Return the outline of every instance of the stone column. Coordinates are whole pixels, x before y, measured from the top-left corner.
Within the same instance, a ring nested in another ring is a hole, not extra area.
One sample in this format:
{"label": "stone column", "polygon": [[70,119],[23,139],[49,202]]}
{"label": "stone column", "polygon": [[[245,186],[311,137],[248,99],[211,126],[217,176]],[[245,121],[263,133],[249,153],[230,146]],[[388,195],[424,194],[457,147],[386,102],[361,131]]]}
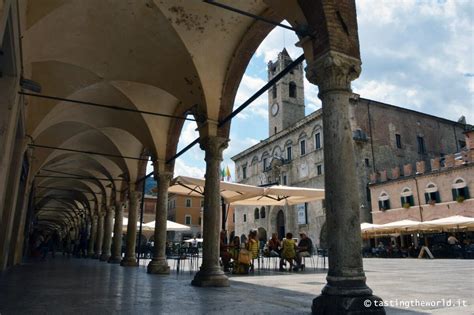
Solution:
{"label": "stone column", "polygon": [[308,80],[319,86],[319,97],[322,102],[324,142],[325,184],[326,216],[327,229],[332,235],[328,237],[329,261],[329,267],[326,286],[322,289],[322,294],[313,300],[312,310],[314,314],[353,314],[370,313],[385,314],[383,307],[376,307],[382,300],[372,295],[372,291],[366,284],[366,279],[363,267],[361,250],[360,215],[359,211],[360,199],[356,189],[357,185],[356,162],[352,136],[351,121],[351,108],[350,99],[351,93],[350,82],[360,75],[360,60],[333,51],[329,51],[309,64],[306,70]]}
{"label": "stone column", "polygon": [[115,210],[113,206],[108,206],[106,214],[104,224],[104,233],[102,247],[102,252],[100,258],[101,261],[108,261],[111,255],[111,245],[113,226],[113,222],[114,214]]}
{"label": "stone column", "polygon": [[105,215],[101,212],[98,216],[97,233],[95,246],[95,250],[93,258],[100,258],[100,257],[102,253],[102,247],[104,236],[104,219]]}
{"label": "stone column", "polygon": [[119,264],[122,259],[121,246],[122,248],[122,241],[123,219],[123,209],[124,205],[121,200],[117,200],[115,204],[115,220],[113,229],[114,231],[113,239],[112,243],[111,256],[108,261],[110,263]]}
{"label": "stone column", "polygon": [[122,259],[121,264],[123,266],[138,266],[135,250],[136,244],[137,228],[137,224],[138,210],[140,203],[141,193],[131,190],[129,197],[128,220],[126,243],[126,250],[125,257]]}
{"label": "stone column", "polygon": [[158,192],[157,197],[155,222],[154,241],[153,257],[147,267],[147,272],[154,274],[170,274],[170,268],[168,265],[166,255],[166,234],[167,214],[168,192],[169,185],[173,175],[172,172],[162,171],[154,177],[158,178],[157,183]]}
{"label": "stone column", "polygon": [[88,257],[93,257],[95,248],[94,247],[96,240],[97,235],[98,217],[97,215],[94,215],[92,218],[91,232],[90,235],[88,247]]}
{"label": "stone column", "polygon": [[221,220],[220,193],[220,164],[222,160],[222,152],[227,147],[228,139],[214,136],[209,136],[201,139],[200,146],[205,151],[206,171],[206,176],[203,218],[203,257],[202,266],[190,284],[197,286],[229,286],[229,282],[223,271],[219,263],[219,255]]}

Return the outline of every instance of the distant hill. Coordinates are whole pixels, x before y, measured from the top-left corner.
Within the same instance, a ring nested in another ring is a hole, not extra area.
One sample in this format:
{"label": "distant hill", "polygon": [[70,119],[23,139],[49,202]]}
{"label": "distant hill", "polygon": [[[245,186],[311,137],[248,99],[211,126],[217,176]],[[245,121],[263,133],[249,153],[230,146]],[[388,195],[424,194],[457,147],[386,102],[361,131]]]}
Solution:
{"label": "distant hill", "polygon": [[148,195],[156,195],[156,192],[153,192],[152,189],[156,187],[156,182],[153,177],[152,175],[151,177],[150,177],[146,179],[145,190],[145,194]]}

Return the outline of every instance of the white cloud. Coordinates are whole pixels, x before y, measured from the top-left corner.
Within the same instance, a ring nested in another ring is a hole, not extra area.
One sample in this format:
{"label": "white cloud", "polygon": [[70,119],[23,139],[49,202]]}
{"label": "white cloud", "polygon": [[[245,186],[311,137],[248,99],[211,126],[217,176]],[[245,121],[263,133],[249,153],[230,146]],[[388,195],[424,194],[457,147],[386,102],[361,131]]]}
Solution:
{"label": "white cloud", "polygon": [[175,177],[180,175],[185,176],[195,177],[199,178],[203,178],[205,173],[205,166],[201,167],[191,165],[187,163],[184,159],[180,158],[178,158],[175,163],[174,174]]}
{"label": "white cloud", "polygon": [[[264,79],[257,76],[253,76],[248,74],[244,74],[241,83],[237,92],[234,109],[241,105],[246,101],[256,92],[267,83]],[[268,101],[268,93],[264,93],[255,100],[243,111],[236,118],[243,119],[247,119],[252,117],[268,118],[268,111],[267,107]]]}

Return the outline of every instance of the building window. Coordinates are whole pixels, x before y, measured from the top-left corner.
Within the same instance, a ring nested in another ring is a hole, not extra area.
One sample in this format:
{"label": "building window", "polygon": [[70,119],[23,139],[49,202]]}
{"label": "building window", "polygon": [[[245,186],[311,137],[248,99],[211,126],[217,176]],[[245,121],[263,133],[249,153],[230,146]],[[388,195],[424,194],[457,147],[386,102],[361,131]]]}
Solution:
{"label": "building window", "polygon": [[440,197],[437,186],[433,183],[429,183],[426,187],[425,192],[425,198],[426,204],[432,204],[441,202]]}
{"label": "building window", "polygon": [[283,185],[287,185],[287,176],[288,175],[284,174],[282,176],[282,183]]}
{"label": "building window", "polygon": [[278,133],[277,132],[277,127],[274,127],[274,134]]}
{"label": "building window", "polygon": [[203,207],[204,207],[204,200],[201,200],[200,202],[200,206]]}
{"label": "building window", "polygon": [[405,208],[408,208],[414,206],[414,199],[413,194],[410,188],[404,188],[401,194],[401,206]]}
{"label": "building window", "polygon": [[266,210],[264,206],[262,206],[260,210],[260,218],[264,219],[266,216]]}
{"label": "building window", "polygon": [[257,220],[259,219],[259,210],[260,209],[256,208],[254,210],[254,219]]}
{"label": "building window", "polygon": [[235,212],[233,213],[232,222],[235,223]]}
{"label": "building window", "polygon": [[202,219],[203,218],[199,217],[199,224],[201,227],[202,223]]}
{"label": "building window", "polygon": [[192,223],[192,219],[191,215],[186,215],[185,218],[185,224],[187,225],[191,225]]}
{"label": "building window", "polygon": [[466,146],[466,142],[462,140],[458,140],[459,146],[459,150],[464,149]]}
{"label": "building window", "polygon": [[390,202],[388,194],[386,192],[382,192],[379,197],[378,202],[379,210],[383,211],[386,210],[390,209]]}
{"label": "building window", "polygon": [[289,85],[289,97],[294,98],[296,98],[296,88],[297,88],[295,83],[294,82],[290,82]]}
{"label": "building window", "polygon": [[305,155],[306,151],[306,147],[305,140],[301,140],[300,143],[300,153],[301,155]]}
{"label": "building window", "polygon": [[292,148],[293,147],[289,146],[287,148],[287,160],[290,161],[292,160]]}
{"label": "building window", "polygon": [[186,199],[185,204],[186,207],[189,208],[191,207],[192,203],[191,204],[191,199]]}
{"label": "building window", "polygon": [[246,166],[242,166],[242,178],[245,179],[247,178],[247,168]]}
{"label": "building window", "polygon": [[468,188],[464,179],[460,178],[457,178],[452,186],[452,190],[453,200],[456,201],[461,202],[465,200],[470,198],[470,196]]}
{"label": "building window", "polygon": [[315,149],[320,149],[321,147],[321,139],[320,134],[319,132],[315,134]]}
{"label": "building window", "polygon": [[402,148],[401,141],[401,135],[399,134],[395,134],[396,140],[396,147],[401,149]]}
{"label": "building window", "polygon": [[263,161],[263,169],[264,171],[267,170],[268,165],[267,164],[267,158],[264,158]]}
{"label": "building window", "polygon": [[367,158],[365,158],[365,165],[366,167],[370,167],[370,160]]}
{"label": "building window", "polygon": [[272,87],[272,96],[274,100],[277,96],[277,89],[275,85]]}
{"label": "building window", "polygon": [[322,165],[317,165],[317,175],[322,175]]}
{"label": "building window", "polygon": [[418,153],[423,154],[427,151],[425,151],[425,147],[424,138],[421,136],[417,136]]}
{"label": "building window", "polygon": [[243,216],[243,222],[246,222],[247,221],[247,217],[245,213]]}

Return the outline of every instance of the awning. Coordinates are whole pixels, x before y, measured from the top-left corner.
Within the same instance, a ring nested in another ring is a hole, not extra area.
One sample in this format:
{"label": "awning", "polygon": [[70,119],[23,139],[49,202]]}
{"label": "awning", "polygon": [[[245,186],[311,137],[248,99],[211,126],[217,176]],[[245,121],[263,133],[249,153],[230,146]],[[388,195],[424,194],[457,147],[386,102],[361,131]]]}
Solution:
{"label": "awning", "polygon": [[265,187],[263,193],[259,194],[258,196],[246,198],[232,202],[232,205],[249,206],[278,206],[302,204],[308,202],[324,199],[325,195],[324,189],[306,188],[277,185]]}
{"label": "awning", "polygon": [[[221,181],[220,184],[220,195],[227,204],[232,203],[233,201],[256,196],[263,194],[264,188],[244,184],[232,183]],[[196,196],[204,196],[205,179],[182,176],[177,176],[172,182],[167,192],[181,195]]]}

